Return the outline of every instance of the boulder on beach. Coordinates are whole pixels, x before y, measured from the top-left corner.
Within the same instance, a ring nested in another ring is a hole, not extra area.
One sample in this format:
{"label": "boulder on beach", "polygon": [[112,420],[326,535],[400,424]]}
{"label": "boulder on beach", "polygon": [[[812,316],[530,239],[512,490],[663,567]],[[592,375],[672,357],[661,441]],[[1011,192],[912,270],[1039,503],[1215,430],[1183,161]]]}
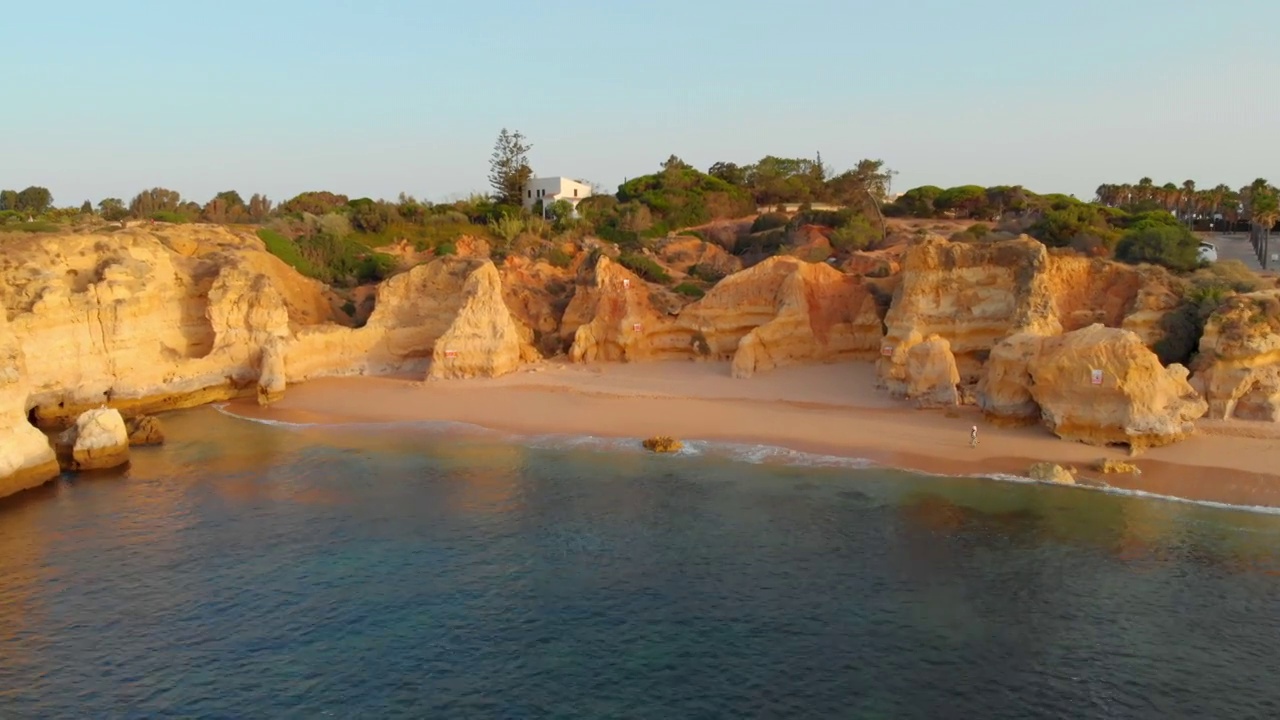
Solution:
{"label": "boulder on beach", "polygon": [[680,451],[683,447],[681,441],[669,436],[654,436],[643,441],[643,445],[646,449],[656,453],[674,453]]}
{"label": "boulder on beach", "polygon": [[81,471],[111,469],[129,462],[129,435],[123,418],[118,410],[113,408],[96,408],[84,412],[77,418],[76,423],[61,434],[58,438],[59,461],[66,470]]}
{"label": "boulder on beach", "polygon": [[128,443],[131,447],[140,446],[152,446],[161,445],[166,441],[160,421],[152,416],[143,415],[130,419],[126,424],[128,436]]}
{"label": "boulder on beach", "polygon": [[1074,485],[1076,481],[1074,475],[1069,469],[1057,464],[1042,461],[1031,466],[1028,471],[1028,477],[1036,481],[1067,485]]}

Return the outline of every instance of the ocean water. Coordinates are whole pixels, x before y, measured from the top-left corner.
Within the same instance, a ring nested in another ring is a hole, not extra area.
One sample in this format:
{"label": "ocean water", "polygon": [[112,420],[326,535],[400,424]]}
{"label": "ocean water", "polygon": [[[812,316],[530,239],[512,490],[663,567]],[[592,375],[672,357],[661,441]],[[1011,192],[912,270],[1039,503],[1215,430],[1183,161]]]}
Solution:
{"label": "ocean water", "polygon": [[260,425],[205,408],[167,416],[168,447],[137,452],[127,473],[79,478],[0,502],[0,718],[1280,718],[1280,516],[987,479],[930,477],[754,447],[697,445],[681,456],[651,456],[623,442],[558,438],[511,438],[448,426],[299,428]]}

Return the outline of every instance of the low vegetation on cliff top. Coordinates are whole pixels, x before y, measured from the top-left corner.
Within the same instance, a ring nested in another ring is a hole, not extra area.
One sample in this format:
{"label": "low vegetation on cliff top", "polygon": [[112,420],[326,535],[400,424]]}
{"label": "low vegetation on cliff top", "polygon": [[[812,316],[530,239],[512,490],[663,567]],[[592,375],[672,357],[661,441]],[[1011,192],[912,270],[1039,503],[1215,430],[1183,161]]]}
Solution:
{"label": "low vegetation on cliff top", "polygon": [[[1155,263],[1186,274],[1199,266],[1195,230],[1268,232],[1280,218],[1280,192],[1263,178],[1235,191],[1224,185],[1199,190],[1193,181],[1157,185],[1147,177],[1134,184],[1103,184],[1089,203],[1064,194],[1037,194],[1019,186],[920,186],[890,198],[891,172],[881,160],[864,159],[848,170],[834,172],[817,153],[812,159],[767,156],[745,166],[721,160],[701,172],[673,154],[655,172],[627,180],[611,195],[598,188],[575,208],[565,201],[523,207],[522,188],[534,174],[527,157],[533,146],[520,132],[501,131],[489,163],[491,192],[447,203],[428,203],[403,193],[394,201],[356,198],[325,190],[304,192],[278,205],[264,195],[225,190],[202,204],[160,186],[139,191],[128,203],[114,197],[63,208],[55,207],[51,191],[42,187],[0,191],[0,230],[34,232],[128,220],[175,223],[196,222],[257,225],[268,249],[307,275],[339,286],[378,280],[394,270],[397,256],[409,263],[456,253],[467,237],[481,242],[498,261],[515,252],[553,258],[547,250],[590,235],[616,245],[630,268],[653,282],[680,282],[654,259],[655,240],[676,232],[694,234],[739,256],[746,266],[773,255],[790,254],[812,261],[836,259],[890,242],[888,218],[972,221],[954,240],[976,243],[1026,233],[1051,246],[1132,263]],[[556,256],[558,266],[567,267],[572,258]]]}

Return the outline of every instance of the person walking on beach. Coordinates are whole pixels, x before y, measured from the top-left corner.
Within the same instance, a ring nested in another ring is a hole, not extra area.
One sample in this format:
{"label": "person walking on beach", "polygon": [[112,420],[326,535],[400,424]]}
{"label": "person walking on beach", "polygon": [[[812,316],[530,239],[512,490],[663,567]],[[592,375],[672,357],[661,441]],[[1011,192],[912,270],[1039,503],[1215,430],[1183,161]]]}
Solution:
{"label": "person walking on beach", "polygon": [[976,425],[974,425],[971,430],[970,445],[971,448],[976,448],[978,444],[978,429]]}

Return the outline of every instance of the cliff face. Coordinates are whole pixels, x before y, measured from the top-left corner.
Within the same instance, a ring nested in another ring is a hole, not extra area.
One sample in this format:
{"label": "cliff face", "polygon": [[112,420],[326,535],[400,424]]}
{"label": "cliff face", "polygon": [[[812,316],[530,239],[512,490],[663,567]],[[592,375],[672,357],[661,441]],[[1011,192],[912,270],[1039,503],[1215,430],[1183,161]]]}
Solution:
{"label": "cliff face", "polygon": [[[727,280],[680,316],[681,324],[699,315],[699,325],[705,328],[705,314],[713,310],[722,319],[732,319],[731,311],[741,299],[752,310],[751,319],[769,318],[751,329],[738,341],[731,370],[736,377],[748,377],[757,372],[799,362],[869,359],[877,352],[883,331],[874,296],[859,277],[847,275],[823,263],[814,264],[792,261],[786,258],[772,258],[759,266],[772,265],[760,273],[761,286],[752,288]],[[722,343],[727,339],[713,329],[711,334]],[[733,326],[742,327],[742,321],[730,321]]]}
{"label": "cliff face", "polygon": [[10,329],[4,309],[0,307],[0,497],[38,486],[58,475],[60,471],[56,456],[46,436],[28,422],[26,405],[29,394],[25,359],[20,340]]}
{"label": "cliff face", "polygon": [[462,379],[476,377],[494,377],[513,372],[521,362],[536,361],[539,357],[530,342],[532,333],[517,324],[504,301],[499,273],[491,262],[486,261],[468,275],[462,291],[461,306],[449,327],[438,339],[433,348],[429,379]]}
{"label": "cliff face", "polygon": [[301,277],[263,249],[259,241],[217,227],[181,226],[154,233],[134,228],[100,235],[65,235],[12,241],[0,266],[0,285],[12,332],[20,338],[26,361],[27,401],[41,424],[65,427],[83,411],[107,403],[130,414],[191,405],[234,396],[258,377],[262,345],[289,335],[294,328],[328,319],[330,305],[325,286]]}
{"label": "cliff face", "polygon": [[1208,413],[1212,418],[1256,420],[1275,422],[1280,421],[1280,290],[1270,290],[1232,297],[1208,319],[1193,366],[1196,372],[1193,382],[1202,390],[1208,403]]}
{"label": "cliff face", "polygon": [[669,293],[646,283],[635,274],[602,255],[593,266],[584,266],[580,272],[574,292],[561,321],[560,335],[573,338],[568,357],[575,362],[616,361],[638,361],[690,357],[690,336],[675,326],[673,311],[678,305],[679,300],[667,297]]}
{"label": "cliff face", "polygon": [[935,235],[909,248],[901,259],[902,278],[885,321],[887,328],[878,372],[886,384],[907,379],[906,363],[911,344],[933,334],[948,340],[963,382],[978,380],[988,353],[1002,339],[1020,328],[1050,335],[1060,331],[1047,281],[1050,258],[1044,245],[1028,238],[989,244],[954,243]]}

